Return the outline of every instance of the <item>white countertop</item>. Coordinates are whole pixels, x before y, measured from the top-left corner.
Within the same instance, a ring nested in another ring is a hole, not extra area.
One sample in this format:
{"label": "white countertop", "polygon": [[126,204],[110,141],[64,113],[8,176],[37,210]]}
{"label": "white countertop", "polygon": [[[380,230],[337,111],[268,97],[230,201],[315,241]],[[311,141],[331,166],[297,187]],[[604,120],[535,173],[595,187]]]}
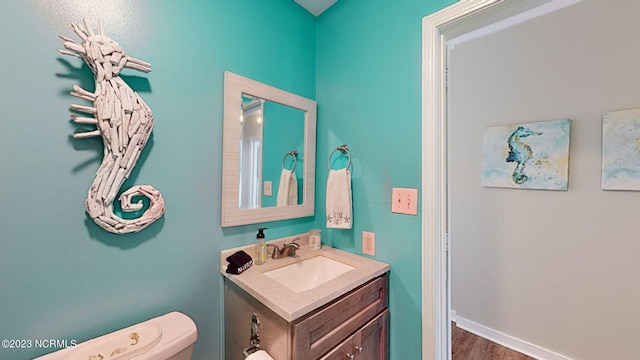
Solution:
{"label": "white countertop", "polygon": [[[250,268],[238,275],[229,274],[225,273],[228,263],[225,258],[242,249],[253,258],[255,257],[254,244],[221,251],[220,256],[220,271],[229,280],[254,297],[281,317],[290,322],[354,289],[372,279],[389,271],[390,267],[388,264],[323,245],[320,250],[312,250],[308,244],[308,233],[266,242],[270,244],[276,244],[280,246],[297,238],[300,246],[295,255],[279,259],[273,259],[269,256],[267,262],[262,265],[253,264]],[[263,274],[265,272],[320,255],[356,267],[328,282],[306,291],[297,293]],[[269,247],[269,254],[273,251]]]}

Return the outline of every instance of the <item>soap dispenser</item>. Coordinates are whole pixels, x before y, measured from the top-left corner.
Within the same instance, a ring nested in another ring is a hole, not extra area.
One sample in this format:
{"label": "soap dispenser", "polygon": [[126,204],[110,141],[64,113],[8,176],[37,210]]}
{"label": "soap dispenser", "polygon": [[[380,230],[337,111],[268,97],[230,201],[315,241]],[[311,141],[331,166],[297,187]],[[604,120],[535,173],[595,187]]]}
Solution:
{"label": "soap dispenser", "polygon": [[265,240],[265,236],[263,230],[268,228],[258,228],[258,232],[256,237],[255,252],[255,264],[260,265],[264,264],[267,260],[267,246]]}

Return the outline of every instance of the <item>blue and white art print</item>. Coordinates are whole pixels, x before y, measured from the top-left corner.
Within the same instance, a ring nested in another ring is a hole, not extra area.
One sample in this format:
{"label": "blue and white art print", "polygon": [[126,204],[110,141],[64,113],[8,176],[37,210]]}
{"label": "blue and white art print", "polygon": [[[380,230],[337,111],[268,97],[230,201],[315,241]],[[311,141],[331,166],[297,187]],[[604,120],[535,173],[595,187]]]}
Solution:
{"label": "blue and white art print", "polygon": [[557,120],[487,127],[484,132],[483,151],[482,186],[527,189],[560,190],[567,190],[568,182],[569,149],[570,137],[570,119]]}
{"label": "blue and white art print", "polygon": [[613,111],[604,114],[603,119],[602,154],[602,189],[607,190],[640,190],[640,109],[632,109],[630,110]]}

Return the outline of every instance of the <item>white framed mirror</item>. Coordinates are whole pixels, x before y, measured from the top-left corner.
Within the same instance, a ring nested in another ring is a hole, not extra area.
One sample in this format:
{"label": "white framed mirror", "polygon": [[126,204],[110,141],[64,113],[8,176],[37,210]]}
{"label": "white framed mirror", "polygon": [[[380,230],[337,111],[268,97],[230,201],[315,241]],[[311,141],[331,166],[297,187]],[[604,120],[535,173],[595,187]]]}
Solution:
{"label": "white framed mirror", "polygon": [[316,124],[317,109],[315,101],[228,71],[225,73],[224,104],[221,226],[225,227],[304,217],[314,215]]}

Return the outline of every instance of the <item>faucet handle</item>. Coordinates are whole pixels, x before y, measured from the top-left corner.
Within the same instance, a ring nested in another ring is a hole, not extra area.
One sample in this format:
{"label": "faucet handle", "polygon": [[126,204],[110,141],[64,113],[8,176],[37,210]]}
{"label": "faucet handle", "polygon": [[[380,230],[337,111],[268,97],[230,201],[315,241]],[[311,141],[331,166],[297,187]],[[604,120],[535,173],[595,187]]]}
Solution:
{"label": "faucet handle", "polygon": [[283,245],[283,246],[287,246],[289,245],[293,246],[297,249],[299,249],[300,248],[300,244],[299,244],[295,241],[299,241],[300,239],[301,238],[297,237],[289,243]]}
{"label": "faucet handle", "polygon": [[271,258],[272,257],[274,259],[278,259],[280,256],[280,250],[277,245],[273,244],[267,244],[267,248],[270,247],[274,247]]}

